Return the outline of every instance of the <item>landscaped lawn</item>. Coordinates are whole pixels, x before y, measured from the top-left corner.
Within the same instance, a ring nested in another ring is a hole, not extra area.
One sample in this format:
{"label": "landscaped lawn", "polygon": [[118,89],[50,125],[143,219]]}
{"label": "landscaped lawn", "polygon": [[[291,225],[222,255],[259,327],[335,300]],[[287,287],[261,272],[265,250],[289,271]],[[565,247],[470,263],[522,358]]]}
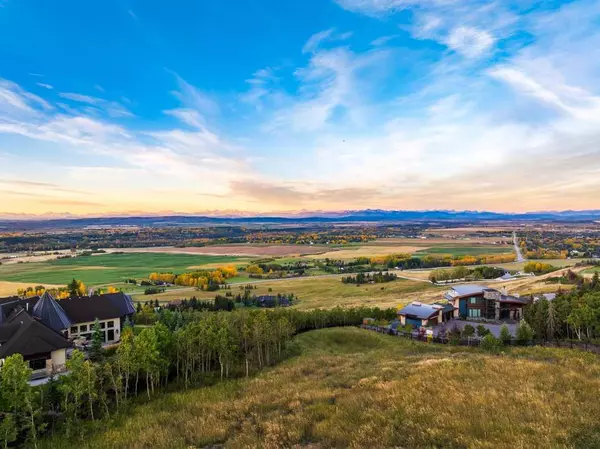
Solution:
{"label": "landscaped lawn", "polygon": [[470,255],[474,256],[500,254],[509,254],[515,252],[512,246],[505,245],[497,246],[474,246],[452,245],[447,246],[437,246],[417,251],[415,255],[419,257],[429,255],[440,255],[463,256]]}

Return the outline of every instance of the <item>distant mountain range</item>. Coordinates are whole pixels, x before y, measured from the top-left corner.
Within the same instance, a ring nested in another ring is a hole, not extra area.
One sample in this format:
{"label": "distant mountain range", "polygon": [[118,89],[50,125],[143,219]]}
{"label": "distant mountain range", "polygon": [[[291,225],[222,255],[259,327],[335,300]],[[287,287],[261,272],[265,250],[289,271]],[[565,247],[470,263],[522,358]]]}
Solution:
{"label": "distant mountain range", "polygon": [[52,217],[0,215],[0,229],[69,228],[127,226],[168,226],[213,225],[272,224],[293,224],[361,222],[484,222],[516,221],[529,222],[543,221],[562,222],[588,222],[600,220],[600,210],[568,211],[551,211],[516,213],[506,213],[483,211],[434,210],[414,211],[369,209],[364,210],[333,212],[316,211],[316,212],[305,211],[289,214],[272,214],[260,216],[252,216],[233,212],[221,215],[154,215],[90,217]]}

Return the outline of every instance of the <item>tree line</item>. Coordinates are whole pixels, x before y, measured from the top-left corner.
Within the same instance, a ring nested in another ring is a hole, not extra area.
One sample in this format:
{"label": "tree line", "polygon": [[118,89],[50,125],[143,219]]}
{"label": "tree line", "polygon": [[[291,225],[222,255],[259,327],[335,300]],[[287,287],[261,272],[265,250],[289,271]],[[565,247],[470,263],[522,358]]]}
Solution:
{"label": "tree line", "polygon": [[367,273],[359,273],[355,276],[342,277],[341,282],[347,284],[353,284],[360,285],[370,283],[385,283],[393,281],[398,279],[397,275],[393,273],[381,271],[373,274]]}
{"label": "tree line", "polygon": [[543,297],[526,307],[524,311],[524,318],[531,326],[537,339],[551,341],[558,339],[573,339],[583,341],[591,341],[600,338],[600,279],[597,271],[589,281],[580,276],[574,289],[568,292],[560,292],[555,299],[549,301]]}
{"label": "tree line", "polygon": [[52,378],[44,386],[32,387],[28,383],[32,370],[19,354],[7,357],[0,371],[0,443],[3,447],[26,444],[34,446],[43,435],[61,433],[70,438],[76,437],[83,429],[82,423],[109,417],[138,395],[145,395],[149,398],[168,387],[190,388],[234,377],[247,376],[282,359],[291,337],[298,332],[328,327],[360,324],[366,315],[379,319],[391,319],[397,314],[394,309],[361,308],[347,309],[338,308],[330,310],[299,311],[290,309],[260,310],[242,310],[231,312],[187,312],[164,310],[159,311],[157,324],[137,332],[129,325],[123,327],[120,344],[114,353],[103,352],[98,345],[90,352],[91,358],[87,361],[82,352],[75,350],[67,362],[68,375]]}

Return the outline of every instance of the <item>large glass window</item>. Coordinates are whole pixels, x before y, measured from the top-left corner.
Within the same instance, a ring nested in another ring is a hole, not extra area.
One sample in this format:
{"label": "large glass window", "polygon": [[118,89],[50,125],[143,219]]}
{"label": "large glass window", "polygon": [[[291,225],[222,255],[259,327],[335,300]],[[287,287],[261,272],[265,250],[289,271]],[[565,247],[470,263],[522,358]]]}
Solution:
{"label": "large glass window", "polygon": [[86,325],[81,325],[79,331],[82,332],[87,332],[87,330],[88,326]]}
{"label": "large glass window", "polygon": [[470,300],[470,304],[476,304],[477,302],[477,298],[475,297],[471,297]]}
{"label": "large glass window", "polygon": [[479,309],[469,309],[469,316],[472,317],[476,318],[481,317],[481,310]]}
{"label": "large glass window", "polygon": [[107,327],[110,328],[114,328],[114,321],[108,321],[107,323]]}
{"label": "large glass window", "polygon": [[75,326],[76,327],[71,327],[70,329],[70,333],[72,334],[76,334],[77,332],[77,327]]}

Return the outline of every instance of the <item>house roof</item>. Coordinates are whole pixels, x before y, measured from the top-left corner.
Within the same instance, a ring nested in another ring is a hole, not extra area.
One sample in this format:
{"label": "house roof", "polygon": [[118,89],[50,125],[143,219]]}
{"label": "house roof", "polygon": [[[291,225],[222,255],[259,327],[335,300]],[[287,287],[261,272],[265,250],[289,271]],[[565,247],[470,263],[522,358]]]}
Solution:
{"label": "house roof", "polygon": [[118,293],[105,294],[101,296],[106,298],[115,306],[119,309],[121,316],[124,316],[133,314],[136,312],[133,299],[128,295],[121,292],[116,292]]}
{"label": "house roof", "polygon": [[96,295],[89,297],[73,297],[60,300],[60,305],[66,313],[70,320],[74,324],[79,323],[92,322],[97,319],[102,320],[121,318],[123,315],[119,307],[113,303],[109,295]]}
{"label": "house roof", "polygon": [[54,331],[30,316],[24,309],[22,309],[11,316],[10,322],[0,325],[0,359],[19,353],[25,357],[37,354],[51,352],[56,350],[70,347],[68,340],[60,334]]}
{"label": "house roof", "polygon": [[33,308],[33,316],[37,318],[45,324],[45,325],[58,332],[62,330],[70,327],[72,323],[59,303],[46,291],[37,302]]}
{"label": "house roof", "polygon": [[507,295],[501,295],[500,298],[499,302],[503,303],[522,304],[527,304],[531,301],[530,300],[529,298],[522,297],[524,298]]}
{"label": "house roof", "polygon": [[35,305],[39,298],[38,296],[31,297],[23,299],[15,296],[15,297],[0,298],[0,324],[6,321],[11,314],[16,310],[24,309],[30,313],[33,309],[34,305]]}
{"label": "house roof", "polygon": [[461,285],[457,285],[450,288],[455,292],[457,297],[464,296],[479,294],[482,294],[484,290],[489,288],[481,285],[473,284],[465,284]]}
{"label": "house roof", "polygon": [[515,279],[515,276],[514,276],[508,272],[506,272],[501,276],[496,279],[501,280],[511,280]]}
{"label": "house roof", "polygon": [[444,307],[440,305],[434,304],[423,304],[418,302],[414,302],[407,305],[397,313],[400,315],[404,315],[405,316],[409,315],[414,316],[421,319],[427,319],[439,313]]}

